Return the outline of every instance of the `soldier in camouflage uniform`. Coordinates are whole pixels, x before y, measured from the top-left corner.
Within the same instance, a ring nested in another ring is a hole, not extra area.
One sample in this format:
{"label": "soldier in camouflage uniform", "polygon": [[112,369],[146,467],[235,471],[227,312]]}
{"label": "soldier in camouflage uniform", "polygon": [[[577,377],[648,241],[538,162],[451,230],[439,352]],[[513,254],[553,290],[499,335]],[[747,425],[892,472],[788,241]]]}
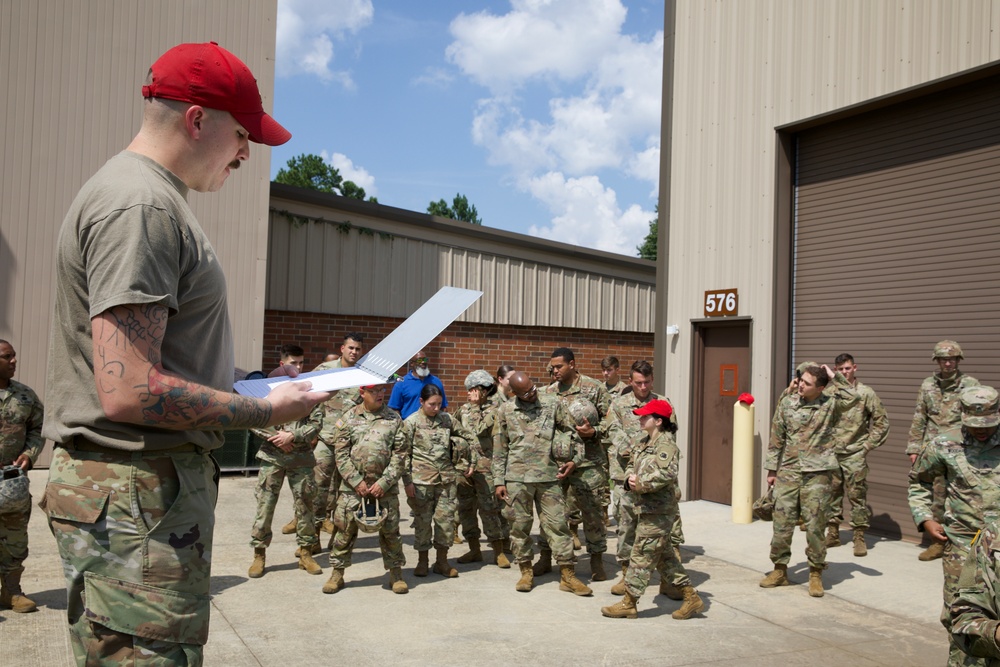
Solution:
{"label": "soldier in camouflage uniform", "polygon": [[489,392],[495,385],[495,379],[485,370],[475,370],[468,375],[464,383],[468,394],[468,401],[459,408],[455,415],[456,419],[476,437],[472,442],[472,466],[463,474],[464,484],[460,479],[457,491],[459,515],[463,534],[469,544],[470,551],[457,559],[459,563],[481,562],[483,558],[480,547],[480,532],[477,510],[483,524],[483,529],[494,551],[494,563],[502,568],[509,568],[511,564],[504,553],[504,544],[509,538],[509,524],[501,515],[493,492],[494,488],[491,471],[493,451],[492,432],[498,407]]}
{"label": "soldier in camouflage uniform", "polygon": [[402,478],[406,494],[411,500],[414,513],[415,547],[418,553],[418,563],[414,570],[414,576],[425,577],[428,573],[428,553],[433,542],[437,553],[433,571],[446,577],[457,577],[458,573],[448,562],[447,557],[450,546],[454,541],[454,517],[457,510],[457,479],[472,468],[471,442],[475,437],[459,420],[446,413],[441,413],[442,395],[437,386],[428,384],[421,391],[419,409],[405,419],[396,436],[401,448],[409,454]]}
{"label": "soldier in camouflage uniform", "polygon": [[[598,422],[575,426],[585,446],[584,458],[563,483],[563,491],[568,494],[571,488],[573,501],[580,511],[580,518],[567,514],[571,537],[576,533],[577,522],[582,520],[593,581],[603,581],[607,579],[603,564],[603,554],[608,550],[605,522],[606,513],[602,491],[609,485],[606,467],[607,456],[598,430],[610,407],[610,396],[603,383],[580,373],[575,369],[575,354],[569,348],[558,348],[553,352],[550,363],[555,381],[546,388],[545,392],[559,397],[564,407],[568,407],[573,400],[580,398],[587,400],[597,408]],[[552,552],[546,541],[546,534],[542,529],[539,539],[540,558],[533,568],[535,577],[551,571]]]}
{"label": "soldier in camouflage uniform", "polygon": [[889,430],[889,422],[886,412],[874,390],[857,380],[855,376],[857,367],[851,354],[841,354],[835,360],[836,368],[854,388],[860,400],[839,418],[836,433],[836,452],[839,468],[834,474],[827,542],[828,547],[840,545],[839,528],[842,521],[843,503],[845,492],[851,504],[851,525],[853,532],[854,556],[859,557],[867,555],[867,547],[863,537],[870,524],[871,512],[867,504],[867,454],[887,441]]}
{"label": "soldier in camouflage uniform", "polygon": [[[961,437],[958,433],[961,423],[960,395],[964,389],[979,384],[978,380],[961,372],[958,367],[964,355],[957,341],[943,340],[935,345],[932,358],[940,370],[924,380],[919,389],[916,406],[908,438],[906,451],[912,467],[922,449],[939,436],[949,432],[955,437]],[[943,480],[937,480],[934,485],[933,510],[935,520],[941,524],[944,519],[944,499],[946,491]],[[945,543],[932,538],[930,546],[918,555],[919,560],[929,561],[944,556]]]}
{"label": "soldier in camouflage uniform", "polygon": [[[9,342],[0,339],[0,466],[15,465],[26,471],[31,468],[41,451],[43,444],[41,433],[43,418],[43,406],[35,392],[27,386],[12,379],[16,371],[16,352]],[[20,583],[24,569],[23,564],[28,555],[28,525],[31,509],[30,503],[27,510],[0,513],[0,608],[8,608],[19,614],[36,610],[36,603],[23,594]]]}
{"label": "soldier in camouflage uniform", "polygon": [[605,387],[613,399],[623,394],[631,385],[620,378],[619,374],[620,368],[620,363],[617,357],[613,356],[608,356],[601,360],[602,375],[604,376]]}
{"label": "soldier in camouflage uniform", "polygon": [[994,515],[972,541],[970,555],[963,565],[959,579],[957,596],[950,609],[952,638],[959,648],[973,658],[986,659],[979,662],[990,667],[1000,667],[1000,638],[997,633],[1000,628],[1000,566],[996,555],[1000,547],[1000,520]]}
{"label": "soldier in camouflage uniform", "polygon": [[529,592],[533,587],[532,552],[530,534],[534,507],[538,508],[541,530],[548,535],[550,546],[561,571],[560,590],[588,596],[593,592],[575,576],[575,558],[565,513],[565,500],[561,484],[584,458],[584,448],[572,419],[558,398],[552,394],[539,394],[529,375],[516,371],[509,381],[515,398],[499,409],[494,428],[494,451],[492,472],[497,500],[510,505],[512,551],[522,574],[515,587],[520,592]]}
{"label": "soldier in camouflage uniform", "polygon": [[[961,569],[969,553],[972,539],[986,521],[986,516],[1000,514],[1000,398],[994,388],[983,386],[973,386],[963,390],[960,397],[962,427],[958,439],[953,432],[942,433],[924,447],[910,471],[909,502],[914,520],[919,530],[946,544],[942,561],[944,577],[942,622],[947,630],[951,628],[950,608],[956,597]],[[943,478],[946,488],[943,524],[934,517],[934,483],[937,478]],[[984,664],[965,656],[952,639],[950,643],[949,665]]]}
{"label": "soldier in camouflage uniform", "polygon": [[653,569],[659,569],[662,578],[679,591],[684,602],[680,608],[672,613],[672,617],[681,621],[703,611],[704,605],[693,586],[679,559],[675,555],[670,535],[678,510],[676,495],[673,488],[677,483],[680,454],[674,438],[677,427],[672,406],[662,399],[652,399],[635,409],[632,414],[639,418],[645,437],[631,447],[631,455],[627,464],[625,486],[633,492],[637,519],[636,536],[625,578],[625,591],[622,601],[601,610],[604,616],[616,618],[637,618],[636,603],[648,586]]}
{"label": "soldier in camouflage uniform", "polygon": [[341,485],[333,520],[336,527],[330,561],[333,573],[322,589],[324,593],[334,593],[344,587],[344,570],[351,565],[351,557],[358,532],[354,517],[364,498],[376,498],[387,516],[379,529],[379,541],[384,567],[388,570],[392,592],[399,594],[408,593],[408,587],[402,576],[402,567],[405,563],[399,527],[398,485],[404,471],[409,454],[402,440],[396,437],[402,425],[399,415],[384,404],[388,385],[373,385],[361,388],[362,403],[344,413],[338,421],[332,438],[337,468],[341,476]]}
{"label": "soldier in camouflage uniform", "polygon": [[[770,439],[765,461],[768,486],[773,485],[775,505],[770,556],[775,568],[759,582],[762,588],[789,585],[787,567],[791,554],[791,544],[795,526],[802,516],[806,521],[806,555],[810,566],[809,594],[814,597],[823,597],[822,571],[826,566],[826,534],[833,473],[838,467],[835,451],[835,431],[839,418],[858,401],[857,394],[843,376],[828,367],[810,364],[801,372],[797,382],[797,395],[788,395],[780,400],[772,420]],[[824,391],[831,378],[834,385],[830,391]]]}
{"label": "soldier in camouflage uniform", "polygon": [[490,402],[497,407],[513,398],[509,385],[509,379],[516,370],[512,365],[505,364],[498,367],[497,372],[495,376],[497,391],[491,395]]}

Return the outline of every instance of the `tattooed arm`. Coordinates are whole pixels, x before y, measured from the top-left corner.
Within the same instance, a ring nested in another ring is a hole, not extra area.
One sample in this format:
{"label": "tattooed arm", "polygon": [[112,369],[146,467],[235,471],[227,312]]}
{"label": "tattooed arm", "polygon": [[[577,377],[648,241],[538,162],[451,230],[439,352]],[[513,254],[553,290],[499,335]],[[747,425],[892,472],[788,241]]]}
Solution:
{"label": "tattooed arm", "polygon": [[272,391],[265,400],[246,397],[198,384],[165,370],[161,362],[161,343],[168,324],[168,308],[155,304],[115,306],[92,319],[93,362],[97,392],[105,414],[114,421],[149,425],[170,429],[199,429],[210,430],[248,428],[280,424],[304,418],[314,406],[330,397],[329,392],[310,392],[308,383],[284,383]]}

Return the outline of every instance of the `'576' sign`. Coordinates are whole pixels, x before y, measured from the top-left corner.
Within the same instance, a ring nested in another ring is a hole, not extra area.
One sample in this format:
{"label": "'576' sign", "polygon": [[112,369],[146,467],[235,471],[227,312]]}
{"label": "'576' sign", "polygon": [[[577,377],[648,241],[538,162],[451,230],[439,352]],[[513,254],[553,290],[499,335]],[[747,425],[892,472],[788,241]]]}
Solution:
{"label": "'576' sign", "polygon": [[704,317],[711,317],[730,316],[737,315],[738,309],[738,292],[736,288],[729,289],[706,291],[704,303],[705,304]]}

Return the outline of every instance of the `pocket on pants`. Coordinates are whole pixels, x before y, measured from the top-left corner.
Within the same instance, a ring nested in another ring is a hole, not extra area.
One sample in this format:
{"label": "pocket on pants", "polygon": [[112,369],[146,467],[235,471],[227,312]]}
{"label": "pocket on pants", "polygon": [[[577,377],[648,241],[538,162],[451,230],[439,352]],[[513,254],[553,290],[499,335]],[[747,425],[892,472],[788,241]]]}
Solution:
{"label": "pocket on pants", "polygon": [[99,488],[70,485],[50,482],[46,487],[44,495],[39,505],[50,519],[92,524],[97,522],[105,511],[111,491]]}

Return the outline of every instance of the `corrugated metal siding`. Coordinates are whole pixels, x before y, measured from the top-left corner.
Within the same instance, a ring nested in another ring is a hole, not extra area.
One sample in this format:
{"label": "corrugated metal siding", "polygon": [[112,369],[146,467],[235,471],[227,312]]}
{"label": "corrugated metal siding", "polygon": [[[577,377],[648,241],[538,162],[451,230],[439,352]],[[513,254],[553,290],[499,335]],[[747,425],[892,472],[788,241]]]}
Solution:
{"label": "corrugated metal siding", "polygon": [[[123,149],[138,130],[141,114],[140,88],[151,62],[170,46],[185,41],[218,41],[245,60],[257,76],[266,108],[272,108],[276,0],[136,3],[130,0],[86,2],[0,0],[0,86],[6,92],[0,104],[4,140],[0,146],[0,337],[12,340],[19,354],[18,378],[43,394],[52,291],[55,241],[64,215],[80,186],[110,157]],[[222,192],[210,195],[191,194],[190,201],[225,266],[237,349],[237,364],[251,365],[260,359],[266,251],[266,220],[270,150],[254,145],[249,162],[232,175]]]}
{"label": "corrugated metal siding", "polygon": [[904,453],[918,386],[937,366],[929,359],[935,341],[950,337],[962,343],[966,357],[963,369],[991,386],[1000,381],[1000,350],[996,349],[1000,279],[1000,188],[1000,115],[997,110],[1000,76],[984,81],[799,133],[793,358],[830,360],[841,351],[853,353],[862,369],[862,380],[877,390],[889,414],[892,429],[886,445],[869,456],[874,527],[916,537],[906,498],[908,465]]}
{"label": "corrugated metal siding", "polygon": [[[665,368],[658,370],[681,415],[690,415],[691,321],[702,316],[704,290],[738,287],[740,294],[740,314],[753,317],[752,341],[753,393],[757,396],[756,429],[765,443],[771,414],[771,338],[776,145],[774,128],[999,59],[1000,55],[1000,1],[980,0],[952,3],[875,0],[808,0],[734,1],[676,0],[674,87],[664,97],[672,101],[672,121],[662,132],[671,134],[670,182],[660,184],[669,209],[669,258],[660,258],[669,273],[666,322],[682,327],[679,338],[656,330],[656,348],[667,350]],[[687,447],[687,419],[681,421],[679,443]]]}

